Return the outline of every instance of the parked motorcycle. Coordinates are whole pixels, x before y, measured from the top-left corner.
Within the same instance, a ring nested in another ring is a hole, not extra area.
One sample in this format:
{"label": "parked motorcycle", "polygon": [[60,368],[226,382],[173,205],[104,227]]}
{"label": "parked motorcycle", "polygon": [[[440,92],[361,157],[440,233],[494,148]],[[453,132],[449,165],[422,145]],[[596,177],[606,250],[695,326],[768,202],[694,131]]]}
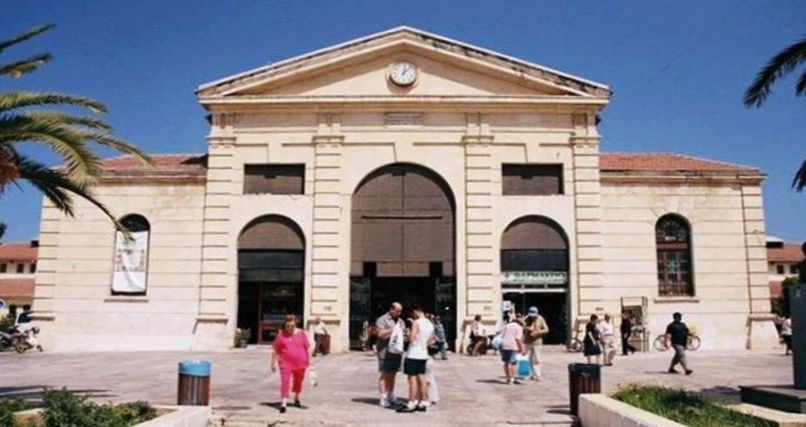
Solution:
{"label": "parked motorcycle", "polygon": [[36,349],[42,353],[43,350],[38,340],[39,327],[33,326],[20,331],[17,326],[7,333],[3,332],[0,332],[0,351],[9,351],[12,349],[19,353],[23,353],[31,349]]}

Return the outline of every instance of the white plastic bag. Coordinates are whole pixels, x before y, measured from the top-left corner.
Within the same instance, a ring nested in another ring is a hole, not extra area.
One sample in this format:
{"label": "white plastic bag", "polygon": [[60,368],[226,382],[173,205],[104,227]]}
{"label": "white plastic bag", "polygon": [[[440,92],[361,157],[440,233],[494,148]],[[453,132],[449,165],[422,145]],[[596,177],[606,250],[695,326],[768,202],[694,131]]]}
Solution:
{"label": "white plastic bag", "polygon": [[496,350],[500,350],[502,343],[503,337],[501,333],[497,333],[491,341],[491,346]]}

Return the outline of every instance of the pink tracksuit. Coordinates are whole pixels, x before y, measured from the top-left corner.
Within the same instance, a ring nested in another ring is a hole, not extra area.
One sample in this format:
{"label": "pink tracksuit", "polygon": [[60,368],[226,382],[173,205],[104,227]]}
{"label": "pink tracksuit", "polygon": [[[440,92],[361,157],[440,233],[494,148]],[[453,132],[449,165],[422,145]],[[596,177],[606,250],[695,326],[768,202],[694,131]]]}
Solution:
{"label": "pink tracksuit", "polygon": [[289,397],[290,391],[290,381],[293,375],[293,392],[296,394],[301,393],[304,376],[309,363],[308,342],[307,334],[302,330],[296,328],[295,333],[289,334],[284,331],[278,333],[273,343],[273,348],[278,357],[280,374],[280,388],[281,398],[285,398]]}

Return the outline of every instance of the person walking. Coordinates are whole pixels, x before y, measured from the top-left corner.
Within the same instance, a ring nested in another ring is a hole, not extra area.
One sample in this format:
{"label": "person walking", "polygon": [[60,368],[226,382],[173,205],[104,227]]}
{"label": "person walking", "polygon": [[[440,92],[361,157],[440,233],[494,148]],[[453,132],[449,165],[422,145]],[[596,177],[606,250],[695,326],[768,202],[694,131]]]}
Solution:
{"label": "person walking", "polygon": [[528,315],[525,321],[523,342],[528,352],[529,361],[532,367],[532,372],[530,379],[534,381],[540,381],[542,378],[542,353],[543,339],[549,331],[548,325],[542,315],[540,315],[537,307],[533,306],[529,308]]}
{"label": "person walking", "polygon": [[326,355],[329,353],[330,341],[330,336],[325,324],[320,317],[316,317],[314,321],[313,331],[314,339],[314,348],[313,357],[315,357],[319,354]]}
{"label": "person walking", "polygon": [[517,354],[524,354],[523,333],[523,319],[519,312],[512,316],[512,320],[504,326],[501,336],[501,348],[500,353],[507,384],[521,384],[515,375],[517,360]]}
{"label": "person walking", "polygon": [[623,310],[621,317],[620,331],[622,348],[622,354],[625,356],[636,352],[636,348],[629,343],[629,340],[632,334],[633,325],[631,312],[627,310]]}
{"label": "person walking", "polygon": [[[309,346],[307,334],[301,329],[297,329],[297,319],[295,315],[291,314],[285,316],[282,329],[277,335],[272,345],[273,349],[271,364],[272,372],[280,371],[280,387],[281,403],[280,412],[285,414],[290,391],[294,392],[294,407],[301,407],[300,396],[305,373],[309,364]],[[293,389],[290,385],[293,376]]]}
{"label": "person walking", "polygon": [[484,326],[482,322],[482,316],[477,314],[474,318],[474,320],[471,326],[470,336],[471,344],[471,350],[470,355],[474,356],[479,355],[481,350],[482,346],[485,347],[485,353],[486,351],[487,341],[486,332]]}
{"label": "person walking", "polygon": [[614,338],[614,326],[611,318],[609,314],[605,313],[603,319],[599,323],[599,329],[603,355],[604,363],[605,366],[612,366],[614,357],[616,353]]}
{"label": "person walking", "polygon": [[789,355],[792,350],[792,321],[790,316],[785,316],[781,324],[781,335],[785,345],[785,355]]}
{"label": "person walking", "polygon": [[408,404],[399,408],[397,412],[409,413],[417,411],[426,411],[430,404],[427,393],[426,365],[429,358],[428,351],[429,344],[434,341],[434,326],[424,315],[422,310],[418,308],[413,310],[411,329],[409,335],[409,345],[404,363],[404,372],[408,378]]}
{"label": "person walking", "polygon": [[436,341],[436,345],[439,353],[442,360],[447,360],[447,346],[448,348],[444,325],[442,324],[440,316],[434,316],[433,319],[434,329],[434,333]]}
{"label": "person walking", "polygon": [[595,356],[596,364],[600,365],[600,356],[602,352],[600,344],[600,335],[598,325],[598,317],[595,313],[590,316],[589,322],[585,326],[585,335],[583,343],[584,345],[583,353],[587,360],[587,364],[592,364],[593,357]]}
{"label": "person walking", "polygon": [[[380,404],[383,408],[388,408],[398,404],[394,392],[396,375],[401,366],[402,354],[402,348],[397,346],[397,339],[402,340],[404,325],[400,318],[403,308],[399,302],[393,302],[386,313],[377,319],[374,333],[376,337],[375,347],[378,359],[379,378]],[[395,346],[390,350],[390,342],[394,335]]]}
{"label": "person walking", "polygon": [[686,348],[690,333],[688,327],[682,321],[682,314],[676,311],[673,315],[673,322],[668,325],[664,337],[664,346],[668,349],[670,340],[675,353],[668,370],[669,373],[674,374],[680,373],[674,368],[678,363],[682,366],[686,375],[690,375],[694,372],[688,366],[686,355]]}

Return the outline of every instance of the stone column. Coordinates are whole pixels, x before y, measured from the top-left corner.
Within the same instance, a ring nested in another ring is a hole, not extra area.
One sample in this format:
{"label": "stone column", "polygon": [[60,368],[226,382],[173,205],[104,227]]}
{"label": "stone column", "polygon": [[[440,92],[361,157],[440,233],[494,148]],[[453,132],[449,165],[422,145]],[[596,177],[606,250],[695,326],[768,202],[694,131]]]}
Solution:
{"label": "stone column", "polygon": [[748,321],[750,328],[747,346],[754,349],[763,348],[775,348],[779,346],[778,336],[774,323],[774,316],[771,312],[768,267],[766,253],[766,242],[761,188],[759,184],[742,185],[742,211],[747,271],[747,281],[749,304],[749,317]]}
{"label": "stone column", "polygon": [[578,303],[572,309],[578,320],[585,320],[592,313],[603,310],[614,313],[619,309],[617,295],[605,301],[602,289],[605,285],[602,270],[602,204],[599,161],[599,137],[595,123],[595,114],[576,114],[574,118],[574,134],[570,139],[573,155],[573,180],[576,235],[569,237],[576,255],[576,285],[572,276],[570,284],[571,301]]}
{"label": "stone column", "polygon": [[231,202],[235,191],[233,182],[236,169],[234,162],[234,148],[235,138],[232,131],[233,115],[221,114],[213,114],[213,122],[208,141],[208,167],[205,200],[202,243],[201,272],[199,291],[199,302],[194,349],[223,349],[231,347],[234,341],[234,333],[237,322],[237,239],[231,236]]}
{"label": "stone column", "polygon": [[[465,271],[465,312],[458,312],[457,324],[461,326],[460,339],[465,329],[465,324],[477,314],[481,314],[487,322],[494,322],[499,316],[501,296],[500,281],[493,262],[493,252],[498,246],[494,240],[501,237],[494,235],[492,219],[493,187],[495,181],[491,145],[493,140],[485,114],[467,114],[467,132],[463,139],[465,150],[465,200],[466,206],[464,230],[457,229],[457,233],[464,231],[466,235],[464,248],[456,248],[465,251],[466,266]],[[457,311],[460,306],[457,300]]]}
{"label": "stone column", "polygon": [[[336,114],[320,114],[318,132],[313,138],[315,154],[314,161],[313,205],[313,232],[311,238],[311,270],[309,315],[307,321],[319,316],[327,323],[333,337],[332,352],[346,351],[349,347],[349,299],[349,282],[345,271],[349,271],[349,251],[345,252],[343,245],[347,242],[343,229],[350,219],[349,213],[343,209],[342,185],[342,145],[344,138],[340,133],[340,116]],[[348,259],[343,259],[346,252]]]}

